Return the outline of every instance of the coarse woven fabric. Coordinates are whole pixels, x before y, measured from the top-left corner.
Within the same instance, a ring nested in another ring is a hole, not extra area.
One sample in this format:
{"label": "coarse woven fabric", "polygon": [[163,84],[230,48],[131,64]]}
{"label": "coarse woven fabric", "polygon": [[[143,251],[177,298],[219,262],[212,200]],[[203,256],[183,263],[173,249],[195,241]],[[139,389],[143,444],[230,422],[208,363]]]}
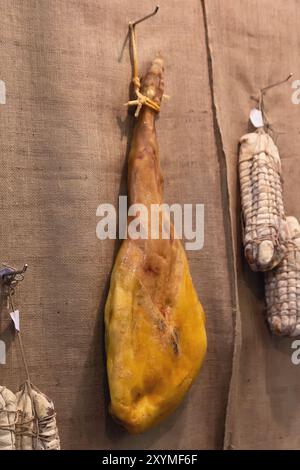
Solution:
{"label": "coarse woven fabric", "polygon": [[293,71],[295,75],[290,82],[269,90],[265,97],[266,113],[275,133],[275,138],[282,160],[286,214],[300,217],[300,189],[300,144],[299,121],[300,106],[292,103],[292,82],[297,79],[300,65],[299,53],[300,33],[298,26],[300,19],[300,6],[297,0],[282,1],[262,0],[235,1],[208,0],[204,2],[210,54],[214,102],[227,170],[232,230],[234,243],[239,306],[236,317],[235,350],[225,436],[225,448],[238,449],[298,449],[300,445],[299,427],[300,423],[300,369],[291,362],[293,339],[271,337],[266,324],[264,314],[263,278],[259,274],[251,273],[242,256],[240,217],[240,201],[237,174],[237,148],[240,137],[246,133],[250,109],[256,104],[249,98],[261,88],[284,79]]}
{"label": "coarse woven fabric", "polygon": [[[0,79],[6,83],[7,103],[0,106],[1,160],[0,189],[0,260],[20,267],[25,261],[30,265],[23,282],[18,288],[15,301],[21,312],[21,328],[33,382],[55,402],[62,449],[100,449],[145,448],[188,449],[222,448],[224,427],[232,361],[234,292],[231,249],[224,161],[220,157],[215,138],[203,11],[200,0],[161,0],[159,15],[136,28],[141,73],[158,51],[164,56],[166,67],[166,92],[172,100],[163,103],[157,124],[165,186],[165,202],[170,203],[205,203],[205,243],[202,251],[188,252],[193,280],[207,315],[208,353],[200,377],[177,412],[160,426],[141,436],[129,436],[107,414],[108,402],[103,345],[103,312],[111,269],[118,245],[115,241],[99,241],[96,236],[96,209],[101,202],[117,204],[118,194],[126,194],[126,151],[134,120],[123,105],[127,101],[131,74],[127,42],[124,46],[129,21],[152,11],[153,1],[121,0],[1,0]],[[24,378],[20,354],[10,328],[6,308],[2,305],[0,338],[8,344],[7,365],[0,365],[0,383],[15,391]]]}

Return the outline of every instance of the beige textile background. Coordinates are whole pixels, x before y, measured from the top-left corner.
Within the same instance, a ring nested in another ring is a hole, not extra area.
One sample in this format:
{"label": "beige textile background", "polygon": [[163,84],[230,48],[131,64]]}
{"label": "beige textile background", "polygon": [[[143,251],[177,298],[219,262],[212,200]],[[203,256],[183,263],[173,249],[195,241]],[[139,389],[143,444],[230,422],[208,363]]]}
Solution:
{"label": "beige textile background", "polygon": [[[123,105],[127,101],[131,72],[126,38],[128,21],[153,10],[153,1],[121,0],[1,0],[0,79],[5,81],[7,89],[7,105],[0,105],[1,162],[0,179],[0,260],[18,266],[29,263],[28,273],[16,296],[16,303],[21,311],[21,326],[33,382],[55,401],[63,449],[143,448],[222,448],[227,402],[232,367],[234,307],[230,229],[228,222],[227,194],[224,188],[224,164],[217,149],[215,138],[203,11],[199,0],[162,0],[160,15],[137,28],[141,72],[158,51],[166,58],[166,91],[172,99],[164,104],[157,124],[165,182],[165,200],[169,203],[204,203],[206,217],[204,250],[188,253],[194,282],[207,314],[208,352],[205,364],[199,378],[181,408],[161,426],[139,437],[128,436],[107,414],[107,394],[103,348],[103,309],[116,247],[115,241],[99,241],[96,237],[96,208],[101,203],[117,203],[118,195],[126,192],[126,149],[133,122]],[[24,378],[20,356],[3,306],[1,313],[1,339],[5,339],[8,347],[7,365],[0,367],[0,382],[15,390]]]}

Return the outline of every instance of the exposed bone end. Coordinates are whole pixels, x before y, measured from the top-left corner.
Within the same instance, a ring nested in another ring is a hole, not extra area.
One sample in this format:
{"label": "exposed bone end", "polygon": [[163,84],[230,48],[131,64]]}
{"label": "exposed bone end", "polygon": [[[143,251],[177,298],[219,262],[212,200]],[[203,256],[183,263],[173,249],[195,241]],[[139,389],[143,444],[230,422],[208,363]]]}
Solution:
{"label": "exposed bone end", "polygon": [[156,67],[154,66],[160,67],[160,68],[163,73],[164,69],[164,62],[161,56],[162,55],[158,55],[153,61],[152,63],[152,67]]}
{"label": "exposed bone end", "polygon": [[262,269],[269,266],[271,263],[274,256],[274,246],[272,242],[268,240],[263,240],[260,244],[258,248],[258,260],[260,265]]}
{"label": "exposed bone end", "polygon": [[162,103],[161,102],[164,91],[164,63],[162,58],[159,54],[153,61],[150,67],[142,81],[141,93],[158,104]]}

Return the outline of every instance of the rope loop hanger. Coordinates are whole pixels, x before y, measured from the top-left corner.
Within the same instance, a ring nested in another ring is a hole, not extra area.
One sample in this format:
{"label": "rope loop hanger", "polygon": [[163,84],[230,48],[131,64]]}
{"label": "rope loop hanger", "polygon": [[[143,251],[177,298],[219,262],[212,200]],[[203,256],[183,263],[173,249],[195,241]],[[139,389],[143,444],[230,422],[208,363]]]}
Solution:
{"label": "rope loop hanger", "polygon": [[136,106],[135,117],[139,117],[138,116],[143,105],[148,107],[158,113],[160,110],[160,105],[141,93],[140,89],[141,85],[140,79],[138,73],[138,65],[137,46],[136,39],[135,26],[140,23],[157,14],[159,7],[158,4],[153,12],[138,20],[134,22],[130,22],[129,25],[130,39],[132,55],[132,81],[136,98],[135,100],[129,101],[124,105],[129,107]]}

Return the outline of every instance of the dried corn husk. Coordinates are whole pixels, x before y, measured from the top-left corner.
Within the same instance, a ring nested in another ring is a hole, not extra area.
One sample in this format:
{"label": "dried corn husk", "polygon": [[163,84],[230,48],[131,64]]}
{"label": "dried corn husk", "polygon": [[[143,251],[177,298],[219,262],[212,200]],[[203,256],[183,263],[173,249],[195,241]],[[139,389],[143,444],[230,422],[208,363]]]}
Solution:
{"label": "dried corn husk", "polygon": [[257,271],[267,271],[278,265],[283,258],[286,248],[287,232],[282,193],[281,168],[281,162],[277,147],[270,136],[262,128],[258,131],[244,135],[240,140],[239,171],[242,203],[244,250],[245,256],[252,270]]}
{"label": "dried corn husk", "polygon": [[15,450],[15,425],[17,418],[16,404],[17,400],[16,396],[9,390],[5,386],[0,386],[0,450]]}
{"label": "dried corn husk", "polygon": [[56,421],[56,416],[53,402],[27,380],[20,388],[16,395],[17,399],[18,419],[16,426],[16,446],[17,450],[60,450],[60,443]]}
{"label": "dried corn husk", "polygon": [[287,245],[287,251],[282,261],[278,267],[271,271],[265,274],[265,289],[267,308],[267,316],[269,325],[272,332],[279,335],[292,337],[300,335],[300,226],[296,218],[292,217],[287,217],[287,223],[290,235],[290,240]]}

